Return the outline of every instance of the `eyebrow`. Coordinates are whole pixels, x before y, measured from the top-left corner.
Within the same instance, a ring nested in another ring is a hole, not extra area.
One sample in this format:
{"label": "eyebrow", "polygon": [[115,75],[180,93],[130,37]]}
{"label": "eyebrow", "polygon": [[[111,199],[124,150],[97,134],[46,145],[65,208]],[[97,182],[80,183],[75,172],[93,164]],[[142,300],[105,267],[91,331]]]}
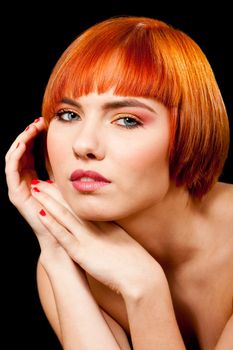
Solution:
{"label": "eyebrow", "polygon": [[[132,98],[128,99],[125,99],[117,101],[107,102],[103,104],[102,108],[105,112],[106,111],[113,109],[116,109],[124,107],[139,107],[144,108],[150,111],[151,112],[156,113],[156,111],[146,104],[137,100],[137,99]],[[61,101],[61,103],[65,103],[76,107],[82,109],[82,105],[78,102],[72,99],[64,97]]]}

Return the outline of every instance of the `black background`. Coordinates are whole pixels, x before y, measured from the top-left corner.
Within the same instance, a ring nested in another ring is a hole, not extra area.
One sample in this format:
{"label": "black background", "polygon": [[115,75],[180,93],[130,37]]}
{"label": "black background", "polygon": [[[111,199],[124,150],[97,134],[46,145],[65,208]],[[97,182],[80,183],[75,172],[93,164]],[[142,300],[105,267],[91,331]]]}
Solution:
{"label": "black background", "polygon": [[[51,71],[58,58],[68,45],[84,30],[95,23],[112,16],[121,15],[131,15],[146,16],[161,19],[184,31],[196,41],[205,53],[213,69],[227,108],[232,135],[233,128],[232,105],[232,43],[231,30],[232,22],[230,6],[221,2],[218,6],[212,5],[204,10],[201,2],[186,2],[186,6],[178,3],[172,5],[167,2],[143,1],[136,5],[133,1],[86,2],[86,3],[66,1],[60,5],[54,4],[33,3],[33,5],[10,5],[1,13],[7,23],[1,26],[2,37],[1,42],[1,76],[2,100],[0,136],[1,164],[0,184],[1,246],[2,269],[1,284],[3,308],[2,318],[4,323],[4,333],[7,343],[6,349],[21,348],[25,350],[30,349],[57,350],[61,348],[43,313],[38,298],[35,281],[35,271],[39,250],[37,241],[29,227],[8,200],[4,172],[4,155],[17,135],[30,123],[40,115],[42,96]],[[226,163],[221,180],[226,182],[233,183],[233,175],[232,164],[233,158],[231,145],[229,156]]]}

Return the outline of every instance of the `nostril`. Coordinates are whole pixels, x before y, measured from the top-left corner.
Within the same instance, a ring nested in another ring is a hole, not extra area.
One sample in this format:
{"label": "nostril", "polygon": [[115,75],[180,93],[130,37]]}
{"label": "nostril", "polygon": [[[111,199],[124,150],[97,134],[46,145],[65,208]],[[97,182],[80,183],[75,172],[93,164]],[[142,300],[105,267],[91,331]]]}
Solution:
{"label": "nostril", "polygon": [[91,159],[95,159],[96,158],[94,154],[92,153],[88,153],[86,156]]}

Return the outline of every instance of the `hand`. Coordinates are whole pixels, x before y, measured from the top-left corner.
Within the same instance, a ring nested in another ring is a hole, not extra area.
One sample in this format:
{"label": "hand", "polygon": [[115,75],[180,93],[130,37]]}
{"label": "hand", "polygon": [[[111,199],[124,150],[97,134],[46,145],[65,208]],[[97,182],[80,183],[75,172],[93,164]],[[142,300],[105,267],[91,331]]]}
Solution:
{"label": "hand", "polygon": [[37,179],[37,174],[34,167],[33,145],[36,137],[42,132],[46,130],[46,126],[43,118],[38,118],[18,136],[11,146],[6,155],[6,165],[5,169],[6,173],[6,178],[8,187],[9,199],[15,206],[31,226],[37,235],[40,245],[45,238],[51,242],[57,242],[48,232],[44,225],[43,226],[35,213],[42,207],[31,194],[31,183],[33,179]]}
{"label": "hand", "polygon": [[33,197],[40,202],[44,210],[39,216],[42,223],[51,233],[74,261],[78,263],[84,270],[96,279],[118,293],[127,295],[129,289],[136,288],[146,281],[150,281],[151,275],[161,270],[160,266],[144,248],[115,223],[107,222],[100,222],[96,223],[81,220],[63,205],[56,200],[52,193],[52,186],[45,183],[36,184],[37,191],[32,190]]}

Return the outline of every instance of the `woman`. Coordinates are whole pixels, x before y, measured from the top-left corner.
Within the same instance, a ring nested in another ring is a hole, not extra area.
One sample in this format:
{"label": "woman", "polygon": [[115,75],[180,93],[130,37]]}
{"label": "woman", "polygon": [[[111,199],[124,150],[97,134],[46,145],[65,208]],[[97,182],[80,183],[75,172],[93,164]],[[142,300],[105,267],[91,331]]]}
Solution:
{"label": "woman", "polygon": [[[141,17],[120,17],[106,20],[93,26],[77,38],[62,55],[51,74],[43,100],[42,117],[37,119],[22,132],[13,143],[6,156],[6,172],[10,199],[31,226],[38,239],[41,250],[37,273],[39,295],[46,315],[65,350],[76,349],[214,349],[223,350],[233,347],[233,318],[232,314],[233,278],[233,230],[233,185],[217,182],[227,156],[229,141],[229,127],[225,107],[211,68],[205,56],[197,44],[184,33],[160,21]],[[37,180],[32,151],[34,140],[41,133],[46,135],[46,162],[49,180]]]}

